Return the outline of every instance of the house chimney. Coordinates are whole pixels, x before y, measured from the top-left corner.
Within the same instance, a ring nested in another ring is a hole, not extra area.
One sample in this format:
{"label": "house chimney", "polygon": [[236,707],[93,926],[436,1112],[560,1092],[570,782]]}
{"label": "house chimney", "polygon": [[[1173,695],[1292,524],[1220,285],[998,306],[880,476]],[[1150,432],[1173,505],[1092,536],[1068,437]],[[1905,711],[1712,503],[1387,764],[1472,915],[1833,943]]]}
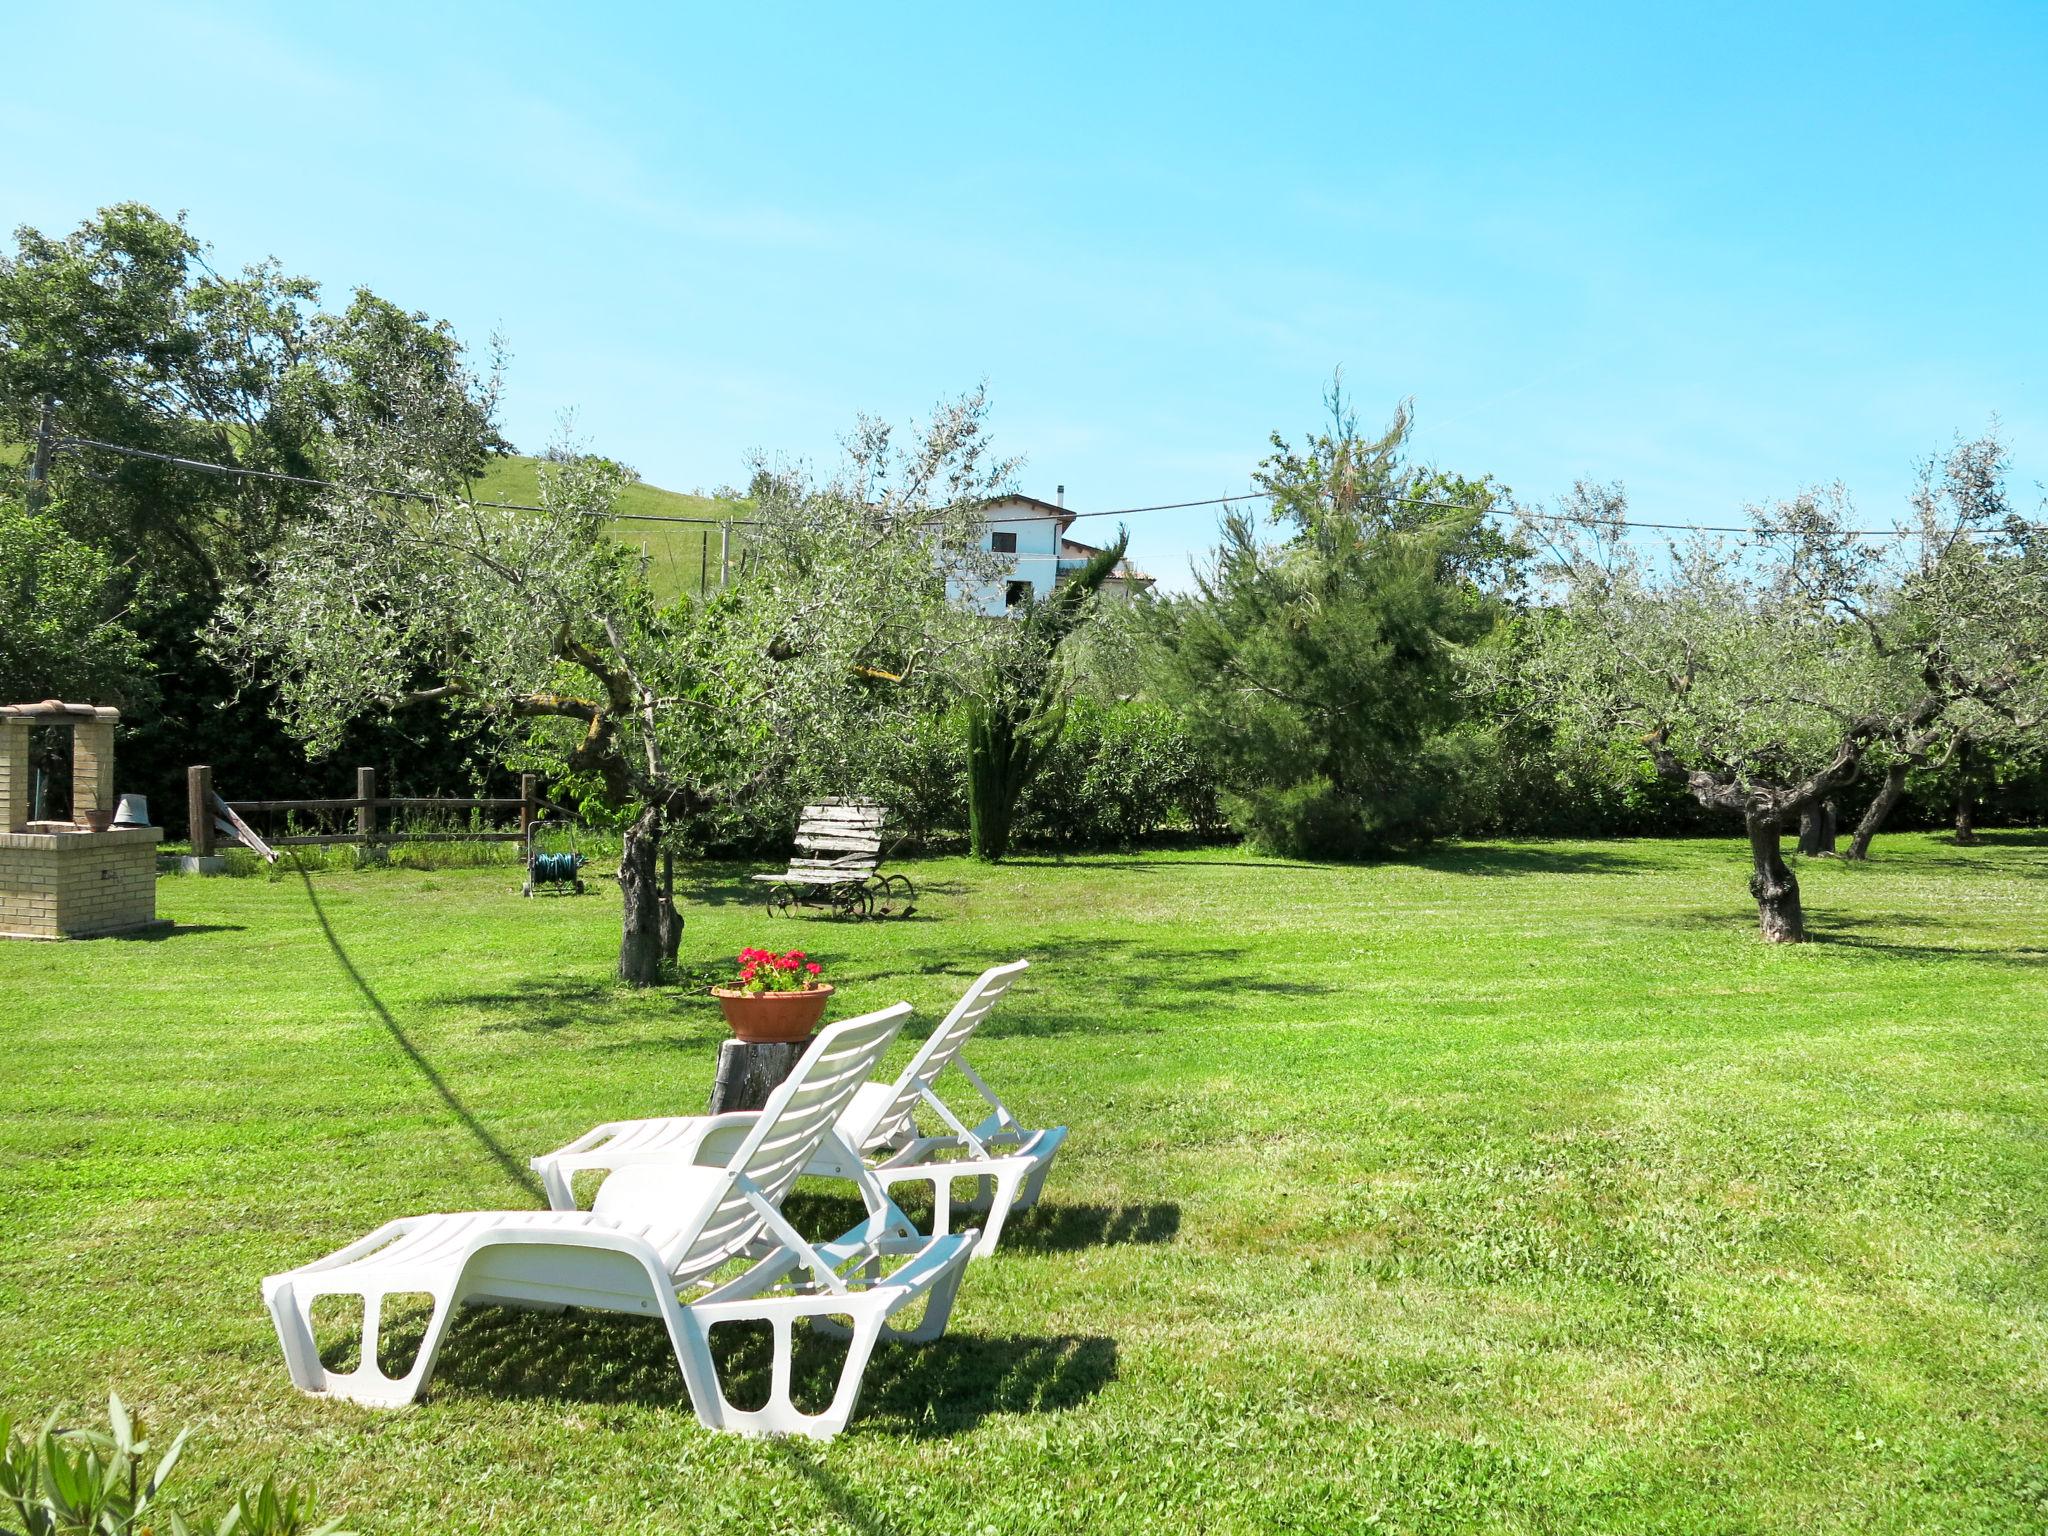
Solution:
{"label": "house chimney", "polygon": [[1056,493],[1057,505],[1064,510],[1065,500],[1065,488],[1063,484],[1056,486]]}

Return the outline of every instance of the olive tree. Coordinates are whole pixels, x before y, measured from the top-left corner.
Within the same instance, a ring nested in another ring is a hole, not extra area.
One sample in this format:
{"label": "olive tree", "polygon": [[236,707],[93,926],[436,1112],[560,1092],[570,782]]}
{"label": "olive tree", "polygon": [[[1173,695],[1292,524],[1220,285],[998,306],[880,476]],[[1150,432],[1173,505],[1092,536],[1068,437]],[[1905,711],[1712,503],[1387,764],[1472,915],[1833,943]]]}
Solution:
{"label": "olive tree", "polygon": [[661,599],[640,560],[607,538],[607,515],[629,473],[603,459],[557,450],[541,473],[538,513],[483,506],[463,494],[460,413],[436,409],[437,392],[463,386],[441,360],[406,377],[393,358],[379,377],[413,407],[338,434],[335,451],[351,488],[323,498],[314,514],[287,531],[254,580],[232,594],[216,632],[218,646],[249,672],[273,681],[285,723],[316,752],[334,747],[346,723],[370,713],[433,706],[457,711],[517,742],[623,825],[621,980],[646,986],[677,953],[681,927],[663,854],[665,834],[689,819],[760,793],[806,762],[844,755],[886,702],[875,697],[920,669],[946,643],[948,572],[971,556],[976,514],[1008,469],[988,456],[981,393],[942,406],[901,445],[886,424],[864,419],[846,439],[838,471],[820,479],[801,466],[760,469],[746,576],[721,593]]}
{"label": "olive tree", "polygon": [[1798,880],[1781,855],[1784,831],[1854,778],[1871,757],[1913,758],[1941,740],[2000,717],[2037,687],[2048,650],[2048,586],[2031,527],[2005,514],[2001,451],[1994,437],[1963,444],[1927,473],[1911,514],[1880,544],[1857,538],[1852,505],[1838,486],[1751,511],[1752,534],[1739,540],[1699,539],[1649,554],[1621,529],[1627,503],[1621,488],[1581,484],[1554,515],[1525,517],[1527,534],[1548,555],[1544,573],[1553,607],[1532,630],[1529,695],[1569,740],[1596,743],[1631,737],[1663,776],[1683,784],[1703,806],[1741,820],[1747,836],[1761,933],[1768,942],[1797,942],[1806,936]]}
{"label": "olive tree", "polygon": [[1958,841],[1971,841],[1969,818],[1977,781],[1987,767],[2023,770],[2041,756],[2048,698],[2041,667],[2048,560],[2039,525],[2022,517],[2010,498],[2004,446],[1994,433],[1954,444],[1946,455],[1927,457],[1918,467],[1910,512],[1887,562],[1893,581],[1892,600],[1855,609],[1876,649],[1917,659],[1926,686],[1945,695],[1946,706],[1932,722],[1880,746],[1884,775],[1854,830],[1846,857],[1866,859],[1871,842],[1903,795],[1910,772],[1944,782],[1956,792]]}

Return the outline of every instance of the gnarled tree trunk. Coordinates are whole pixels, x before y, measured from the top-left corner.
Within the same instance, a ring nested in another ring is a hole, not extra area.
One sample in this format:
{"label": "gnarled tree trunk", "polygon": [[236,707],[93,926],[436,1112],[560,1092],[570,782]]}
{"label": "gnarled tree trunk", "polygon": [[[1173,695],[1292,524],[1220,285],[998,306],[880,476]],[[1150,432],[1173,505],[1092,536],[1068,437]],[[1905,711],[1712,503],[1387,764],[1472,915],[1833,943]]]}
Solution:
{"label": "gnarled tree trunk", "polygon": [[1795,943],[1804,941],[1803,915],[1797,878],[1782,857],[1783,823],[1777,814],[1750,812],[1745,818],[1754,867],[1749,889],[1757,902],[1761,935],[1766,942]]}
{"label": "gnarled tree trunk", "polygon": [[673,961],[680,938],[681,920],[672,901],[672,865],[668,867],[669,884],[664,885],[661,840],[664,820],[658,806],[643,806],[624,832],[619,878],[623,907],[623,929],[618,968],[618,979],[634,987],[652,986],[659,978],[664,962]]}
{"label": "gnarled tree trunk", "polygon": [[1966,739],[1962,743],[1956,755],[1957,791],[1954,841],[1960,845],[1971,845],[1977,841],[1974,825],[1975,799],[1971,772],[1974,753],[1972,743]]}
{"label": "gnarled tree trunk", "polygon": [[1888,767],[1883,782],[1854,829],[1845,858],[1857,861],[1867,860],[1870,843],[1903,796],[1909,766],[1904,760],[1895,762]]}
{"label": "gnarled tree trunk", "polygon": [[1807,807],[1801,814],[1798,845],[1800,855],[1811,857],[1834,856],[1837,837],[1837,817],[1833,800],[1823,800]]}
{"label": "gnarled tree trunk", "polygon": [[658,910],[658,929],[661,957],[664,963],[674,963],[678,953],[685,921],[674,903],[674,850],[664,847],[661,857],[661,897]]}

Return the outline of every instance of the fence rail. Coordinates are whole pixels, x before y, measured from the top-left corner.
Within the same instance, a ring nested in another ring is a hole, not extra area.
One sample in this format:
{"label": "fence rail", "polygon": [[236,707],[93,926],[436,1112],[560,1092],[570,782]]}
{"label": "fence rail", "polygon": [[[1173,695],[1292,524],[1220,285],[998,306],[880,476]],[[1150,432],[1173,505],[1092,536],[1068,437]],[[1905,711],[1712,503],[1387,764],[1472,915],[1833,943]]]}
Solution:
{"label": "fence rail", "polygon": [[[539,795],[537,776],[523,773],[518,797],[444,797],[378,796],[375,769],[363,766],[357,770],[357,792],[354,796],[220,801],[236,815],[300,811],[352,812],[355,830],[348,832],[288,835],[267,839],[271,846],[385,845],[419,841],[524,841],[546,804]],[[518,811],[517,830],[407,832],[378,824],[380,811],[402,810]],[[241,842],[233,828],[216,819],[212,768],[206,764],[188,768],[188,823],[193,856],[211,856],[221,840]]]}
{"label": "fence rail", "polygon": [[529,803],[518,797],[377,797],[366,801],[358,797],[303,799],[243,800],[226,801],[239,813],[358,808],[367,805],[373,808],[518,809]]}

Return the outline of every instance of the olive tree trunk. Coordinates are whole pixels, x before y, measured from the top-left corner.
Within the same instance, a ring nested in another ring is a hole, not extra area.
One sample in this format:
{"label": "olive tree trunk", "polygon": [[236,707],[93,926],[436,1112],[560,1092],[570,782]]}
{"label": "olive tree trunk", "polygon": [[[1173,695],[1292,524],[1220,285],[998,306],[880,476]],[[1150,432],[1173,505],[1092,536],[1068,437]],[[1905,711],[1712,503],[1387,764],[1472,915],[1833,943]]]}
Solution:
{"label": "olive tree trunk", "polygon": [[672,899],[673,861],[665,857],[661,845],[663,821],[659,807],[644,806],[624,831],[619,877],[623,908],[623,928],[618,967],[618,979],[634,987],[652,986],[659,979],[664,965],[673,961],[678,950],[682,923]]}
{"label": "olive tree trunk", "polygon": [[1832,857],[1836,851],[1837,831],[1837,814],[1832,800],[1824,800],[1806,808],[1800,815],[1798,850],[1803,857]]}
{"label": "olive tree trunk", "polygon": [[1854,829],[1844,857],[1856,861],[1867,861],[1870,844],[1904,794],[1909,765],[1903,760],[1888,766],[1883,782]]}
{"label": "olive tree trunk", "polygon": [[1745,818],[1754,866],[1749,888],[1757,903],[1761,937],[1771,943],[1796,943],[1804,941],[1803,913],[1797,878],[1782,856],[1783,825],[1779,815],[1750,812]]}
{"label": "olive tree trunk", "polygon": [[1974,844],[1978,841],[1974,827],[1975,799],[1972,772],[1973,744],[1965,739],[1958,752],[1956,759],[1957,794],[1954,827],[1954,841],[1961,846]]}

